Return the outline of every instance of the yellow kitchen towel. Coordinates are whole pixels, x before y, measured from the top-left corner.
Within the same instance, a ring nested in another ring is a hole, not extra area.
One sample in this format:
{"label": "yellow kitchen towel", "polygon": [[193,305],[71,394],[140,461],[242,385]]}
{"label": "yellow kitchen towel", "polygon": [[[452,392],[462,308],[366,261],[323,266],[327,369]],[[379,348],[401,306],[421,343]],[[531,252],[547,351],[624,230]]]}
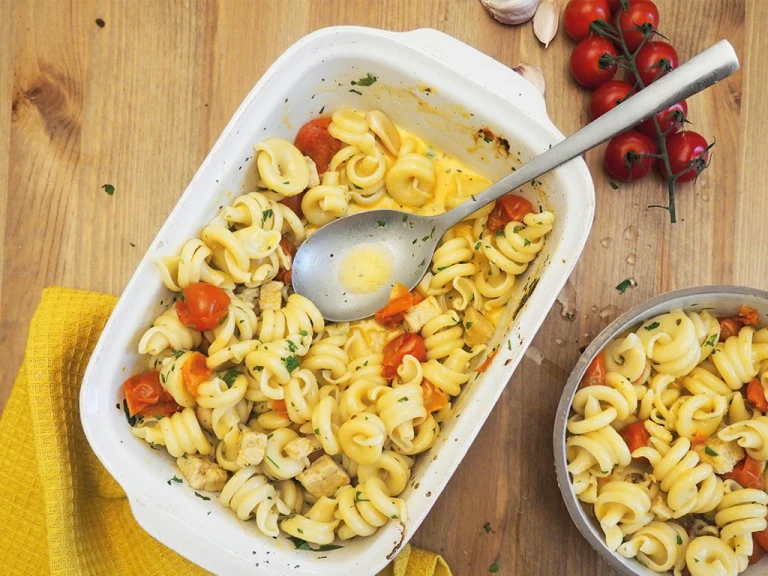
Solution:
{"label": "yellow kitchen towel", "polygon": [[[80,421],[78,399],[83,375],[93,349],[117,300],[114,296],[54,287],[46,289],[31,324],[24,361],[0,422],[0,569],[3,575],[122,575],[164,574],[187,575],[208,573],[150,537],[134,520],[125,494],[102,466],[88,445]],[[407,546],[379,576],[451,576],[449,568],[440,556]]]}

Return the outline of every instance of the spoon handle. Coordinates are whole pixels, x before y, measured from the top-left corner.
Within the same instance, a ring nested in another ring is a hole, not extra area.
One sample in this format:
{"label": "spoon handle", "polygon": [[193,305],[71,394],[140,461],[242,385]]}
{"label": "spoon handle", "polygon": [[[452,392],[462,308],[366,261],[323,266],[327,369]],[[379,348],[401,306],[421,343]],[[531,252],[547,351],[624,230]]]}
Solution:
{"label": "spoon handle", "polygon": [[703,90],[733,73],[739,68],[738,58],[731,44],[725,40],[721,40],[625,101],[615,108],[527,163],[508,176],[488,188],[474,199],[468,200],[439,217],[440,223],[446,229],[503,195],[538,177],[650,117],[654,114]]}

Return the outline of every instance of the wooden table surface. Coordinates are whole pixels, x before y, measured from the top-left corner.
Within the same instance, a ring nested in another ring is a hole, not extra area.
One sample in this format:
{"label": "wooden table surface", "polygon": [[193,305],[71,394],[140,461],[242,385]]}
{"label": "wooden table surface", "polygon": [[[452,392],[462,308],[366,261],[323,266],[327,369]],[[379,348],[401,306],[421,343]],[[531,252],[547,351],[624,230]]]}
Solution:
{"label": "wooden table surface", "polygon": [[[23,354],[28,324],[43,287],[55,284],[119,295],[147,247],[239,103],[267,68],[290,45],[316,28],[350,23],[396,30],[432,27],[445,31],[508,65],[530,62],[545,70],[549,114],[566,135],[586,123],[588,92],[575,84],[567,69],[572,44],[562,30],[546,51],[536,42],[530,24],[506,28],[488,17],[477,0],[295,0],[157,2],[145,0],[91,2],[0,0],[0,339],[4,359],[0,385],[0,410],[8,397]],[[602,150],[586,154],[597,190],[597,213],[591,237],[570,282],[575,293],[576,319],[568,322],[556,305],[533,343],[537,353],[528,353],[472,448],[412,543],[444,554],[456,575],[485,574],[495,561],[501,574],[611,574],[571,523],[555,482],[551,438],[556,406],[565,380],[582,347],[620,312],[660,292],[694,285],[731,283],[765,288],[768,271],[768,166],[763,149],[768,128],[768,112],[762,88],[768,73],[768,43],[761,25],[768,17],[768,2],[761,0],[658,0],[662,28],[684,60],[721,38],[730,39],[740,57],[743,71],[689,102],[694,128],[717,143],[712,164],[695,185],[679,190],[679,224],[671,225],[665,212],[645,207],[665,200],[665,185],[655,177],[613,191],[602,168]],[[614,287],[625,278],[634,278],[638,285],[621,296]],[[100,188],[105,182],[116,186],[113,197]]]}

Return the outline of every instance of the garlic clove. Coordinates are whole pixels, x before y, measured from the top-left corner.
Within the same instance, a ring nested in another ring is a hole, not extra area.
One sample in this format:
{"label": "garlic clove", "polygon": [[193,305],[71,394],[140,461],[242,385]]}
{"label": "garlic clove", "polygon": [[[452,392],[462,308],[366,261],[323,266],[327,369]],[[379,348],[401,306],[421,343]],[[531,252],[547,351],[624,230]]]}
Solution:
{"label": "garlic clove", "polygon": [[540,0],[481,0],[482,4],[495,19],[502,23],[514,25],[526,22],[533,17],[539,4]]}
{"label": "garlic clove", "polygon": [[521,63],[512,69],[535,86],[544,97],[545,94],[545,80],[541,69],[531,64],[525,64]]}
{"label": "garlic clove", "polygon": [[533,21],[533,25],[534,33],[541,43],[547,48],[557,32],[559,21],[559,12],[555,0],[542,0],[537,9]]}

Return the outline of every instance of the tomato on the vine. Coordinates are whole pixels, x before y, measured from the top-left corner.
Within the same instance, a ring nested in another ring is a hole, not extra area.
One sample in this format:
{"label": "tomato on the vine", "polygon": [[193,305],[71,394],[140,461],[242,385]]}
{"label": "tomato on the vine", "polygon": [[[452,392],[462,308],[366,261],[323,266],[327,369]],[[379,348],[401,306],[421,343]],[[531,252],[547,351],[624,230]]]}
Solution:
{"label": "tomato on the vine", "polygon": [[620,0],[608,0],[608,2],[609,8],[612,12],[617,10],[621,7]]}
{"label": "tomato on the vine", "polygon": [[[677,182],[687,182],[693,180],[706,168],[710,147],[704,137],[694,131],[684,131],[669,135],[666,139],[666,147],[671,170]],[[665,178],[669,177],[663,161],[659,166],[661,173]]]}
{"label": "tomato on the vine", "polygon": [[617,49],[610,41],[600,37],[594,36],[583,40],[577,45],[571,55],[570,66],[573,77],[582,85],[589,88],[595,88],[612,79],[617,69],[616,59],[618,55]]}
{"label": "tomato on the vine", "polygon": [[627,48],[632,52],[636,51],[651,30],[657,30],[659,22],[659,12],[655,4],[650,0],[633,0],[626,9],[621,8],[619,23]]}
{"label": "tomato on the vine", "polygon": [[633,87],[624,81],[613,80],[600,85],[591,96],[589,108],[591,118],[596,119],[614,108],[620,103],[628,98],[633,91]]}
{"label": "tomato on the vine", "polygon": [[[684,100],[669,107],[655,115],[662,132],[668,134],[677,132],[681,129],[683,122],[687,115],[688,111],[687,102]],[[652,138],[657,137],[656,129],[652,117],[638,125],[638,130]]]}
{"label": "tomato on the vine", "polygon": [[629,131],[618,135],[609,142],[605,152],[605,165],[608,172],[614,177],[620,180],[627,181],[637,180],[647,175],[654,167],[656,163],[656,158],[650,155],[658,154],[656,144],[645,134],[635,131]]}
{"label": "tomato on the vine", "polygon": [[563,20],[563,24],[568,35],[574,40],[578,42],[590,36],[590,25],[597,20],[609,21],[611,13],[608,0],[570,0],[564,11]]}
{"label": "tomato on the vine", "polygon": [[635,57],[635,62],[640,78],[645,86],[647,86],[659,78],[665,75],[672,70],[678,67],[679,63],[678,55],[675,50],[670,44],[660,41],[649,41],[641,48]]}

